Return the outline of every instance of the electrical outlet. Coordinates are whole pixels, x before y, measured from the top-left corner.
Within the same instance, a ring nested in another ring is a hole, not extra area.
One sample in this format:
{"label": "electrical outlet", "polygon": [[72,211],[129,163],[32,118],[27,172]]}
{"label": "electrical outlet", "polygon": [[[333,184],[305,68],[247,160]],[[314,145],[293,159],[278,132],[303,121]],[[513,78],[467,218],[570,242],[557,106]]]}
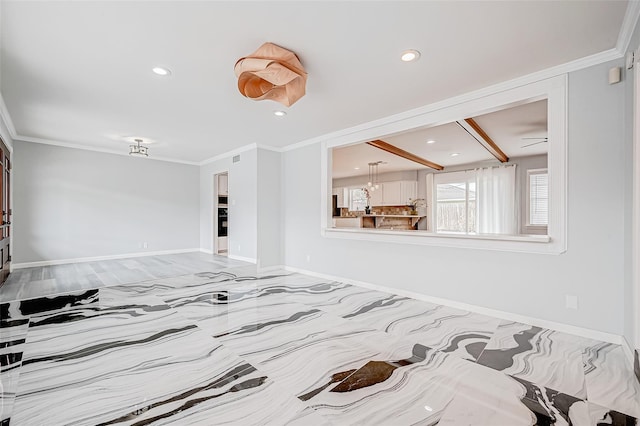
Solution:
{"label": "electrical outlet", "polygon": [[307,254],[306,257],[306,261],[309,263],[311,261],[311,257],[310,254]]}
{"label": "electrical outlet", "polygon": [[577,310],[578,308],[578,297],[574,295],[566,295],[565,300],[566,308],[568,309],[572,309]]}
{"label": "electrical outlet", "polygon": [[148,248],[148,242],[143,242],[143,248],[146,249]]}

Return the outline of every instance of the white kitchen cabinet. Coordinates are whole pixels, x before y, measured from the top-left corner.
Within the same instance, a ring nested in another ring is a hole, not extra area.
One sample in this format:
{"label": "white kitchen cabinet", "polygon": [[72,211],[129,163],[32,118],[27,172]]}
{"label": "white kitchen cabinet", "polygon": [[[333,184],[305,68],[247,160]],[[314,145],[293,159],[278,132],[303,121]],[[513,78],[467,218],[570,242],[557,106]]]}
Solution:
{"label": "white kitchen cabinet", "polygon": [[380,206],[384,205],[383,200],[384,184],[380,184],[379,188],[375,190],[369,190],[371,195],[370,202],[370,206]]}
{"label": "white kitchen cabinet", "polygon": [[332,194],[337,196],[337,203],[336,207],[339,208],[348,208],[349,206],[349,188],[337,187],[333,188],[332,189]]}
{"label": "white kitchen cabinet", "polygon": [[402,202],[401,186],[402,182],[398,181],[394,182],[385,182],[382,184],[383,190],[383,199],[382,206],[396,206],[406,204]]}
{"label": "white kitchen cabinet", "polygon": [[409,203],[409,199],[413,199],[417,198],[417,181],[395,181],[393,182],[386,182],[382,184],[383,190],[383,206],[404,206]]}
{"label": "white kitchen cabinet", "polygon": [[401,181],[401,198],[403,201],[403,206],[409,203],[409,199],[415,199],[418,197],[417,192],[418,181]]}

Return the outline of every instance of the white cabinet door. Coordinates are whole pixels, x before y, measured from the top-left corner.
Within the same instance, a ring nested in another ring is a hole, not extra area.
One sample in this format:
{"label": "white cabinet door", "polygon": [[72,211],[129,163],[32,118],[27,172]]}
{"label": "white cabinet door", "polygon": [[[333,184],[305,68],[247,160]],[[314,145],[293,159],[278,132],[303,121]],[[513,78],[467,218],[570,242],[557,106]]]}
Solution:
{"label": "white cabinet door", "polygon": [[409,199],[417,199],[417,181],[401,181],[401,196],[402,204],[405,205],[409,203]]}
{"label": "white cabinet door", "polygon": [[228,195],[228,175],[226,174],[222,174],[218,175],[218,195]]}
{"label": "white cabinet door", "polygon": [[340,208],[348,208],[349,206],[350,195],[349,194],[349,188],[336,188],[338,189],[337,200],[337,207]]}
{"label": "white cabinet door", "polygon": [[371,197],[370,200],[370,206],[374,207],[377,206],[383,206],[383,200],[384,184],[380,184],[379,188],[373,191],[370,190]]}
{"label": "white cabinet door", "polygon": [[383,190],[383,206],[397,206],[405,204],[402,200],[401,187],[402,189],[402,182],[398,181],[396,182],[386,182],[382,184]]}

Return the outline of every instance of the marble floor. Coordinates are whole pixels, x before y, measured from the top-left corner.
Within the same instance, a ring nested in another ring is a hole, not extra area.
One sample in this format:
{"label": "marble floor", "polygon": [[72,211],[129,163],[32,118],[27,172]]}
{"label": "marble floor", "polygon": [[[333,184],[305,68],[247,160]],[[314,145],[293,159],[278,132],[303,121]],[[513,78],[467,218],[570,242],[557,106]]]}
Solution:
{"label": "marble floor", "polygon": [[0,305],[0,425],[100,425],[115,424],[362,425],[636,425],[640,412],[640,387],[620,346],[340,283],[282,271],[257,274],[255,267],[218,261],[194,266],[203,268],[178,275],[78,289],[60,294],[16,299],[5,297]]}

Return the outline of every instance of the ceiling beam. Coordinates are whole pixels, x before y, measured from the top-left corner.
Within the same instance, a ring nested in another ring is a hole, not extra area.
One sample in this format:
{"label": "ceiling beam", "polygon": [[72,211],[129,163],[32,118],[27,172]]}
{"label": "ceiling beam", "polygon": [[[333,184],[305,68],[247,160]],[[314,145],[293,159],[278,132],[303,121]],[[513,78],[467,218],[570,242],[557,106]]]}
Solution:
{"label": "ceiling beam", "polygon": [[[464,119],[465,124],[460,121],[456,122],[475,139],[489,152],[502,163],[508,162],[509,159],[505,153],[500,148],[488,135],[473,118]],[[473,131],[468,128],[469,126]]]}
{"label": "ceiling beam", "polygon": [[386,142],[381,140],[368,141],[367,144],[393,154],[436,170],[442,170],[445,168],[438,164],[432,162],[421,157],[404,150]]}

